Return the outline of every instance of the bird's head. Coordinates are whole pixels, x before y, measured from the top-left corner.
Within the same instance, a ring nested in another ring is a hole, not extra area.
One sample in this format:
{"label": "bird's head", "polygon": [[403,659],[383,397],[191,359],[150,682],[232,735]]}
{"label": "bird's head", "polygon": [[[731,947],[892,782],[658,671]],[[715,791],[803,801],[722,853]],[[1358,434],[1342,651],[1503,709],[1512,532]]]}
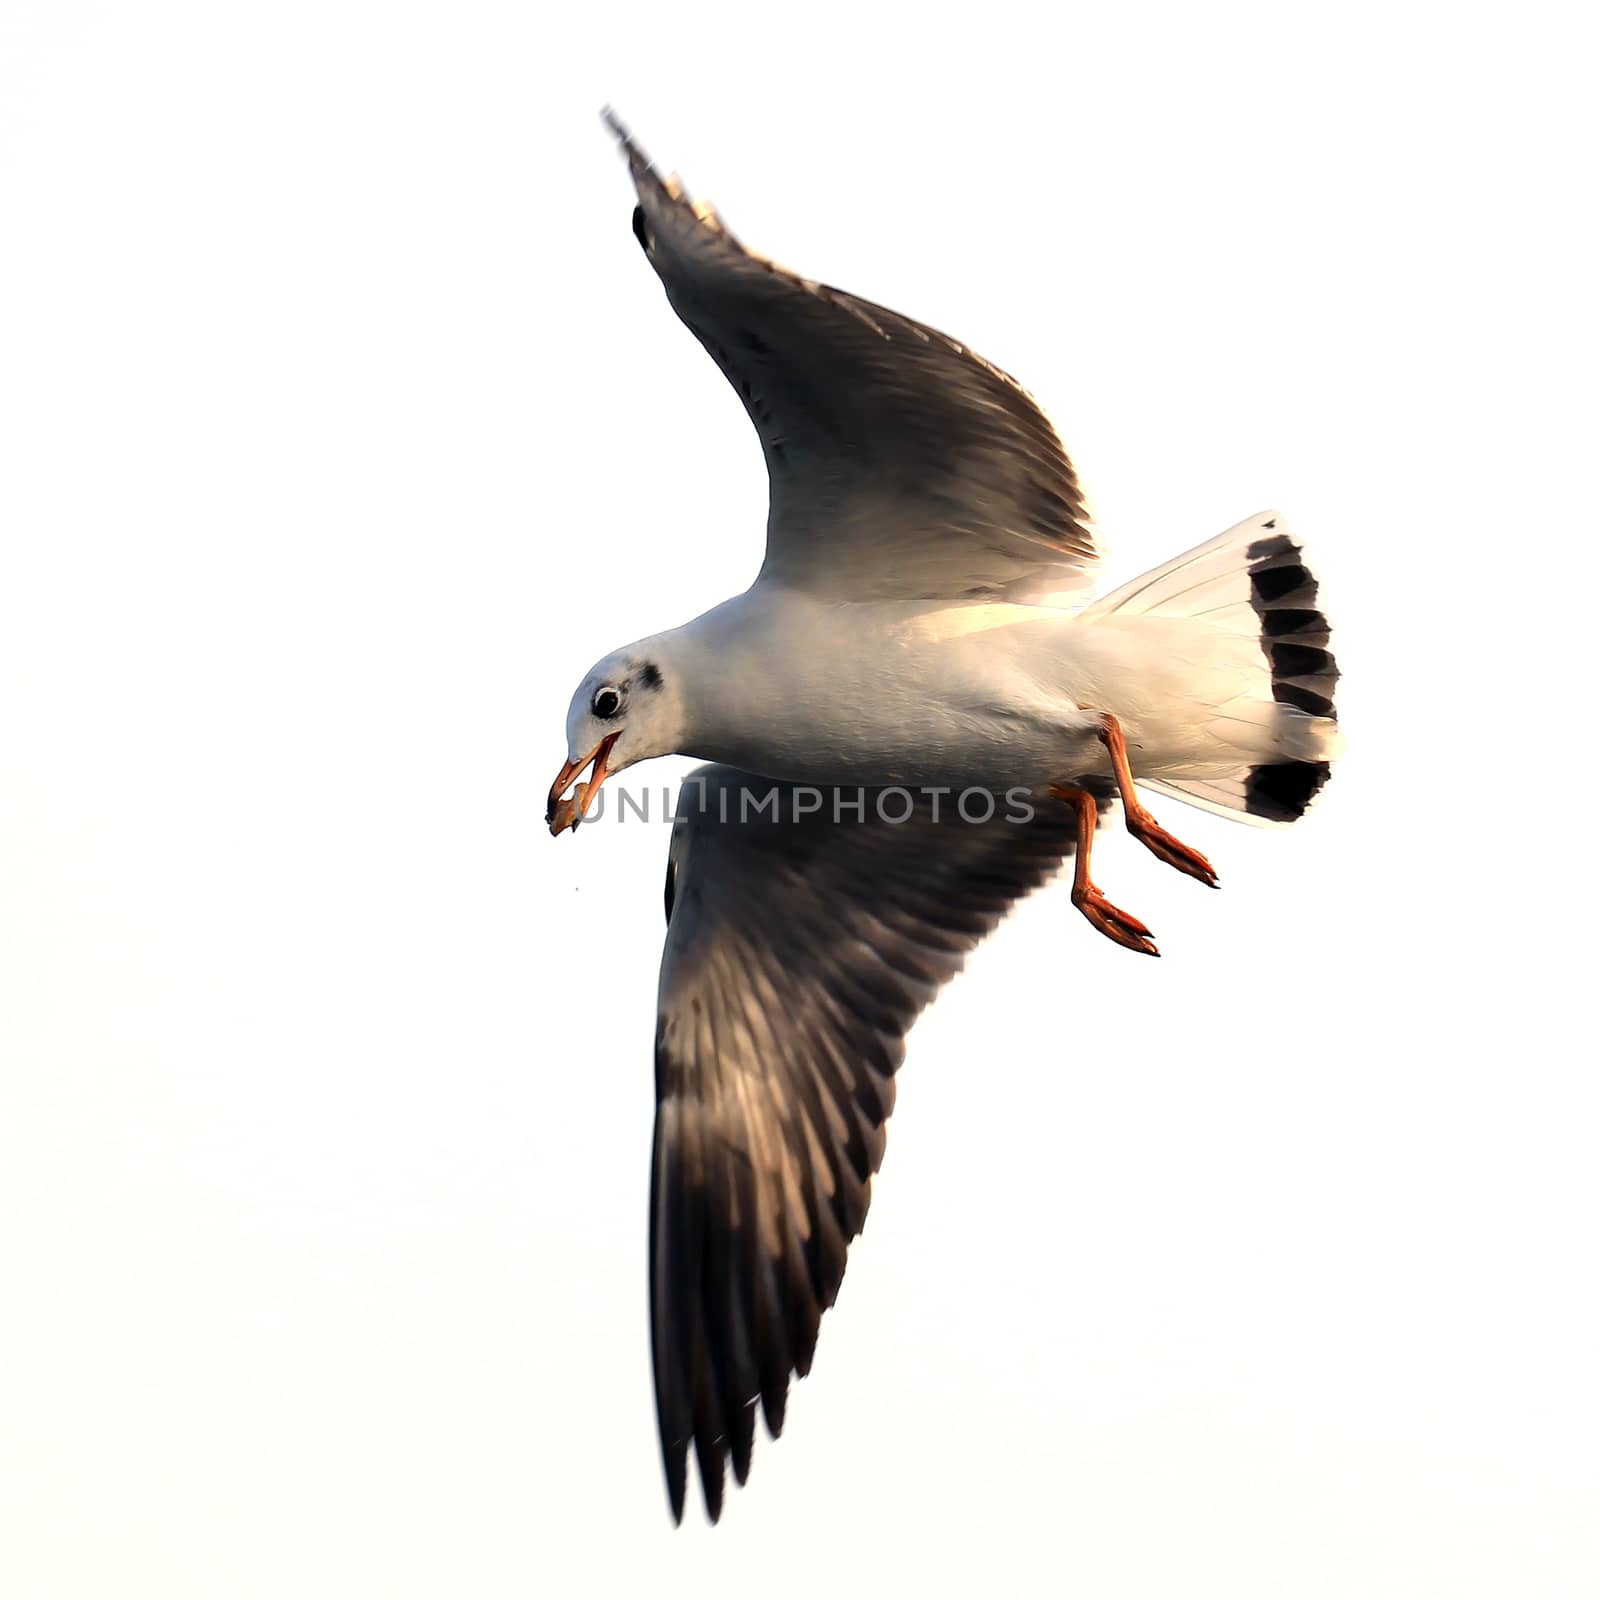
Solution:
{"label": "bird's head", "polygon": [[[646,643],[609,654],[587,673],[571,699],[566,721],[568,756],[551,789],[546,819],[553,836],[579,825],[606,777],[644,759],[673,752],[677,748],[681,726],[680,697]],[[588,780],[577,782],[570,797],[566,791],[590,768]]]}

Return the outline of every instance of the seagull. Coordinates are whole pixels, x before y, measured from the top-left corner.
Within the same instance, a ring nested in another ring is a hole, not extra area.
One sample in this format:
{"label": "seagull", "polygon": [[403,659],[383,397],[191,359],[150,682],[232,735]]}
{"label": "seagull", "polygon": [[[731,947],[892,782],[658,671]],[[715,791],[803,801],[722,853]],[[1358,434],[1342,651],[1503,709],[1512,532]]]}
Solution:
{"label": "seagull", "polygon": [[660,976],[650,1228],[651,1332],[659,1436],[673,1520],[682,1519],[692,1450],[709,1518],[721,1516],[727,1467],[746,1482],[758,1409],[777,1438],[791,1378],[809,1372],[822,1313],[834,1303],[881,1158],[905,1036],[916,1016],[1014,903],[1072,860],[1072,902],[1101,934],[1134,953],[1159,954],[1148,926],[1109,900],[1090,875],[1095,830],[1118,805],[1128,832],[1180,873],[1215,887],[1211,862],[1156,822],[1139,788],[1256,825],[1285,826],[1306,812],[1340,751],[1330,630],[1300,543],[1281,514],[1265,511],[1092,602],[1101,554],[1076,474],[1050,421],[1013,378],[934,328],[790,271],[741,244],[715,211],[658,170],[608,109],[637,193],[631,227],[675,309],[739,394],[759,436],[770,479],[765,560],[752,587],[681,626],[610,652],[574,692],[546,819],[553,835],[580,826],[606,778],[650,757],[682,753],[709,763],[686,777],[675,808],[666,893],[668,928]]}

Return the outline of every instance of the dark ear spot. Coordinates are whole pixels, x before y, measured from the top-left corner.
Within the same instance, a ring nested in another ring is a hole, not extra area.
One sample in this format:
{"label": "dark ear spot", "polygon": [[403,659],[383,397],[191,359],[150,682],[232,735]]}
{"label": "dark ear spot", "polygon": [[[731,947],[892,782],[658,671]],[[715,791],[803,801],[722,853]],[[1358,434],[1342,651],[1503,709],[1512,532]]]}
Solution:
{"label": "dark ear spot", "polygon": [[642,687],[652,690],[658,690],[662,684],[662,676],[657,666],[652,662],[646,662],[639,670],[639,681]]}
{"label": "dark ear spot", "polygon": [[645,222],[644,212],[642,206],[635,206],[632,215],[632,230],[641,247],[648,251],[649,243]]}

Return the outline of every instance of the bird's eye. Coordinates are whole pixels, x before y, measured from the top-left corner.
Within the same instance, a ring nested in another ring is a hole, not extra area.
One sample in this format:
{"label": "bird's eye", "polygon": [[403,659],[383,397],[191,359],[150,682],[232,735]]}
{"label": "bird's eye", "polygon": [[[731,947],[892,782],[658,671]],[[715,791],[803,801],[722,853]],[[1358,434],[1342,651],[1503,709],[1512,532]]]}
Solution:
{"label": "bird's eye", "polygon": [[621,694],[614,688],[606,685],[595,692],[591,707],[593,714],[599,719],[610,719],[616,715],[621,706]]}

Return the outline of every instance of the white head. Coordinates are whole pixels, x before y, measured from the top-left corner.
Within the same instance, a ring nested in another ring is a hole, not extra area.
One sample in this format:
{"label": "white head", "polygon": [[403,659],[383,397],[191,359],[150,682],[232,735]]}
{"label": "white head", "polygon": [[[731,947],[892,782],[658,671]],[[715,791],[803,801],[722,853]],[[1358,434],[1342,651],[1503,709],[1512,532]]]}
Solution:
{"label": "white head", "polygon": [[[645,759],[679,750],[684,732],[681,687],[662,663],[664,639],[652,638],[611,653],[589,670],[572,697],[567,717],[568,759],[552,785],[546,819],[553,835],[579,824],[605,777]],[[565,792],[592,761],[593,769],[588,782],[579,782],[570,799]]]}

